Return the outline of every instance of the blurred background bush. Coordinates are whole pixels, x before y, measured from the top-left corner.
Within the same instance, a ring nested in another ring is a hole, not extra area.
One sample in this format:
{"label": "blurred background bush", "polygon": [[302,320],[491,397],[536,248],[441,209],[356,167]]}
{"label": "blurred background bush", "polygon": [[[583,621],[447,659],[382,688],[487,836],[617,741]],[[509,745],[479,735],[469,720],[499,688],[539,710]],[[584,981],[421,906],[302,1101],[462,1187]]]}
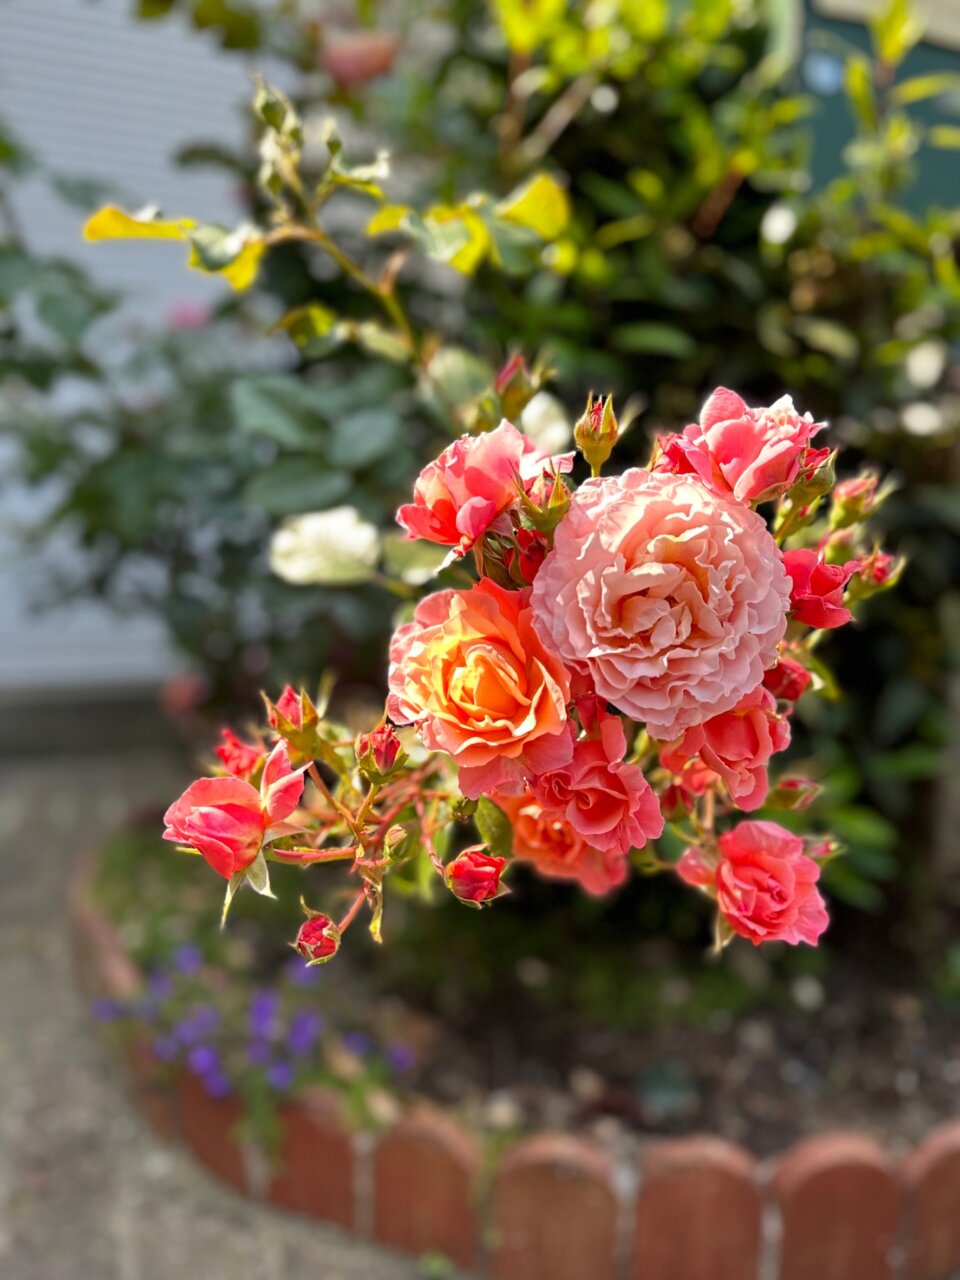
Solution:
{"label": "blurred background bush", "polygon": [[[926,30],[906,1],[802,0],[498,0],[409,4],[142,0],[127,8],[159,46],[168,31],[238,77],[261,66],[292,95],[310,137],[333,112],[353,154],[393,153],[392,198],[456,210],[468,233],[400,280],[405,307],[421,324],[441,323],[453,342],[439,354],[430,400],[412,372],[374,342],[335,343],[310,328],[262,336],[291,309],[318,301],[341,319],[362,316],[356,285],[313,249],[290,245],[270,255],[250,292],[168,290],[162,316],[129,306],[93,254],[48,255],[29,218],[38,182],[70,203],[75,222],[118,188],[133,207],[158,192],[150,174],[128,171],[103,145],[88,173],[61,172],[32,150],[30,115],[5,96],[1,57],[0,152],[0,374],[8,507],[28,556],[30,598],[105,600],[135,621],[118,653],[177,654],[164,699],[188,723],[245,711],[261,684],[317,680],[335,666],[349,695],[379,684],[394,604],[380,587],[293,587],[270,574],[269,533],[282,517],[350,502],[384,528],[418,468],[466,424],[448,406],[471,398],[475,414],[489,413],[495,374],[514,351],[541,357],[556,376],[524,410],[526,428],[564,436],[589,389],[613,391],[633,423],[620,458],[644,461],[654,432],[689,422],[712,386],[730,384],[755,403],[792,392],[800,408],[829,421],[846,470],[868,460],[895,475],[899,488],[878,519],[878,537],[910,558],[901,587],[867,605],[861,623],[823,645],[824,681],[835,672],[849,697],[799,708],[794,752],[830,783],[814,815],[849,847],[831,867],[829,891],[853,908],[840,935],[854,945],[862,910],[887,963],[916,962],[944,989],[960,988],[960,957],[947,946],[958,887],[955,678],[960,628],[960,386],[955,357],[960,318],[956,241],[960,230],[960,33],[948,3],[930,3]],[[234,209],[211,211],[234,224],[258,209],[256,130],[248,111],[228,133],[189,93],[180,105],[177,162],[193,175],[219,173]],[[563,234],[534,255],[499,229],[491,264],[485,237],[457,203],[478,188],[501,196],[544,168],[567,188],[573,215]],[[379,269],[393,246],[363,232],[370,208],[348,198],[338,231],[358,262]]]}

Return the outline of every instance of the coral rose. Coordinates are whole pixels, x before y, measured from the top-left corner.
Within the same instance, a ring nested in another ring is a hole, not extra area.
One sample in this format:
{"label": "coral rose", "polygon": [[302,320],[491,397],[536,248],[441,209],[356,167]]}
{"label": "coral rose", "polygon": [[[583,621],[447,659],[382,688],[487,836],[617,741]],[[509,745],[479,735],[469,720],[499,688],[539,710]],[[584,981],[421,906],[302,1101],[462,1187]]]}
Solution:
{"label": "coral rose", "polygon": [[562,817],[589,845],[603,853],[624,855],[632,848],[642,848],[646,841],[661,836],[664,823],[657,798],[639,766],[624,762],[626,740],[621,720],[601,710],[588,736],[575,743],[572,760],[560,769],[535,777],[530,784],[531,793],[550,816]]}
{"label": "coral rose", "polygon": [[532,604],[538,631],[570,668],[590,676],[597,693],[632,718],[645,723],[652,736],[669,741],[688,728],[731,708],[761,683],[765,668],[772,664],[785,629],[789,592],[781,557],[762,518],[740,503],[713,494],[696,479],[635,469],[620,476],[586,481],[575,494],[532,589]]}
{"label": "coral rose", "polygon": [[777,715],[776,699],[765,687],[759,686],[739,702],[736,707],[686,731],[684,735],[661,752],[661,763],[677,775],[682,776],[688,761],[695,757],[725,783],[731,799],[740,809],[748,812],[759,808],[766,798],[769,787],[767,769],[770,756],[787,748],[790,741],[790,729],[785,717]]}
{"label": "coral rose", "polygon": [[568,471],[572,468],[572,454],[552,458],[541,451],[531,439],[505,420],[494,430],[477,436],[464,435],[447,447],[436,460],[427,465],[415,482],[413,503],[400,506],[396,519],[412,538],[419,538],[455,548],[456,554],[462,557],[519,497],[518,484],[528,491],[541,476],[553,469]]}
{"label": "coral rose", "polygon": [[391,641],[388,712],[394,722],[415,724],[427,748],[448,753],[460,768],[460,788],[471,799],[491,790],[522,791],[524,778],[568,763],[573,751],[566,710],[570,695],[569,676],[559,659],[542,641],[535,630],[527,592],[512,592],[485,580],[467,591],[442,591],[426,597],[416,608],[413,621],[399,628]]}
{"label": "coral rose", "polygon": [[805,854],[803,839],[771,821],[747,821],[718,837],[719,856],[714,865],[698,847],[685,851],[676,868],[684,882],[714,892],[721,914],[734,932],[756,943],[778,940],[792,944],[804,942],[814,946],[829,923],[824,903],[816,885],[821,871],[817,863]]}
{"label": "coral rose", "polygon": [[[768,408],[750,409],[737,393],[720,387],[705,402],[698,423],[687,426],[682,433],[661,438],[655,469],[680,474],[695,474],[714,492],[747,503],[766,500],[784,493],[809,466],[808,449],[811,438],[824,425],[815,423],[809,415],[800,416],[787,395]],[[816,454],[818,462],[827,455]]]}
{"label": "coral rose", "polygon": [[504,857],[489,854],[483,846],[475,846],[461,852],[445,869],[445,880],[452,893],[462,902],[479,905],[490,901],[501,894],[500,878],[507,861]]}
{"label": "coral rose", "polygon": [[546,812],[530,791],[521,796],[495,795],[494,800],[510,819],[513,829],[513,851],[516,859],[532,863],[539,874],[545,877],[576,882],[589,894],[600,897],[622,884],[628,876],[628,863],[626,857],[616,854],[606,854],[593,847],[560,815]]}
{"label": "coral rose", "polygon": [[843,604],[843,591],[850,578],[860,565],[858,559],[850,560],[843,565],[827,564],[813,549],[798,549],[785,552],[782,560],[791,580],[791,606],[793,619],[817,629],[832,629],[852,621],[853,614]]}
{"label": "coral rose", "polygon": [[266,754],[262,746],[246,742],[240,739],[228,728],[222,728],[221,733],[222,742],[215,748],[215,753],[228,773],[236,777],[248,780],[256,771]]}
{"label": "coral rose", "polygon": [[775,697],[794,703],[805,693],[812,683],[812,675],[803,664],[788,655],[783,654],[775,665],[764,673],[763,684]]}
{"label": "coral rose", "polygon": [[247,781],[233,777],[202,778],[194,782],[165,813],[163,838],[195,849],[218,874],[228,879],[252,865],[269,833],[268,828],[284,823],[298,805],[303,789],[303,769],[292,771],[285,743],[279,743],[266,759],[259,791]]}

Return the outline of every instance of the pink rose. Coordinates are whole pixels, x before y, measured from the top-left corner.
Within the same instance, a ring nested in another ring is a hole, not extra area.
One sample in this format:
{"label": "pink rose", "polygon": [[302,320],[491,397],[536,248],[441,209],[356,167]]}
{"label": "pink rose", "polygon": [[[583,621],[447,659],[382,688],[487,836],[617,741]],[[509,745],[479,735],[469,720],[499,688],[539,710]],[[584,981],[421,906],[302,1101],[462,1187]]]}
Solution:
{"label": "pink rose", "polygon": [[791,580],[791,609],[793,618],[799,622],[817,629],[832,629],[848,623],[853,615],[843,604],[843,591],[852,574],[858,570],[859,562],[854,558],[843,565],[827,564],[813,549],[797,549],[783,553],[783,564]]}
{"label": "pink rose", "polygon": [[748,812],[759,808],[766,798],[769,787],[767,765],[772,755],[785,749],[790,743],[790,730],[787,720],[777,714],[776,699],[766,688],[760,686],[739,701],[736,707],[687,730],[684,735],[661,752],[661,764],[681,777],[688,762],[694,757],[723,780],[732,801],[741,809]]}
{"label": "pink rose", "polygon": [[515,859],[530,862],[539,874],[547,878],[576,882],[586,892],[594,896],[602,896],[625,882],[629,870],[627,857],[616,854],[604,853],[590,846],[568,821],[554,812],[546,812],[530,791],[520,796],[509,796],[498,794],[493,797],[510,819],[513,829],[513,851]]}
{"label": "pink rose", "polygon": [[303,789],[303,769],[292,771],[285,743],[279,743],[266,759],[259,791],[248,782],[236,777],[203,778],[194,782],[166,812],[163,838],[195,849],[226,880],[246,869],[256,859],[270,828],[284,823],[298,806]]}
{"label": "pink rose", "polygon": [[642,848],[646,841],[661,836],[664,823],[657,798],[639,766],[624,762],[626,739],[620,718],[601,711],[588,737],[575,742],[572,761],[559,769],[532,778],[529,790],[548,816],[561,816],[592,847],[606,854],[625,855],[632,848]]}
{"label": "pink rose", "polygon": [[262,746],[242,741],[227,727],[221,730],[222,741],[215,749],[215,753],[228,773],[236,777],[246,780],[256,771],[266,754]]}
{"label": "pink rose", "polygon": [[699,423],[688,425],[682,433],[662,438],[655,469],[680,474],[696,474],[715,493],[746,503],[768,500],[787,491],[812,461],[806,457],[811,438],[824,424],[815,423],[809,415],[800,416],[787,395],[768,408],[750,409],[737,393],[721,387],[712,393],[701,410]]}
{"label": "pink rose", "polygon": [[439,457],[424,468],[414,485],[414,501],[399,508],[396,519],[412,538],[419,538],[456,548],[456,555],[463,556],[519,497],[519,486],[529,492],[538,478],[553,469],[568,471],[572,468],[572,454],[552,459],[540,451],[533,441],[504,419],[494,431],[475,436],[464,435],[447,447]]}
{"label": "pink rose", "polygon": [[569,676],[557,656],[543,643],[534,628],[527,592],[509,591],[486,579],[467,591],[444,591],[428,596],[418,605],[412,622],[397,629],[390,646],[388,715],[397,724],[414,723],[428,749],[448,752],[460,769],[459,782],[462,793],[472,799],[492,790],[522,791],[525,777],[569,763],[573,750],[566,709],[570,694]]}
{"label": "pink rose", "polygon": [[803,839],[771,821],[747,821],[719,837],[719,855],[714,863],[699,847],[686,850],[676,868],[683,881],[714,893],[720,912],[733,931],[755,943],[778,940],[793,944],[804,942],[814,946],[829,923],[823,900],[816,886],[821,871],[817,863],[805,854]]}
{"label": "pink rose", "polygon": [[731,708],[761,683],[765,668],[772,664],[785,629],[789,584],[778,550],[762,518],[738,502],[714,495],[695,479],[634,469],[619,476],[586,481],[576,492],[531,590],[537,631],[572,670],[588,675],[599,695],[632,718],[645,723],[652,736],[669,741],[688,728]]}

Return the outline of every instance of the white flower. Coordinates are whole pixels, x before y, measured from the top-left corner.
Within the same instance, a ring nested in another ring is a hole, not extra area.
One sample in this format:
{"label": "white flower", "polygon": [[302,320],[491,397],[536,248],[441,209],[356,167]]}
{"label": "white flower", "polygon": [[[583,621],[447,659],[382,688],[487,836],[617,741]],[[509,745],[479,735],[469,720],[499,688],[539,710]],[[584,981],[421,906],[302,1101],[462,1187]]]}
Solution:
{"label": "white flower", "polygon": [[569,419],[561,402],[547,392],[537,392],[522,411],[519,425],[525,434],[532,438],[544,453],[553,454],[563,451],[572,441],[572,430]]}
{"label": "white flower", "polygon": [[270,549],[270,566],[280,578],[295,584],[346,585],[369,581],[380,555],[380,539],[376,527],[363,519],[354,507],[344,506],[323,511],[296,516],[285,521],[273,536]]}

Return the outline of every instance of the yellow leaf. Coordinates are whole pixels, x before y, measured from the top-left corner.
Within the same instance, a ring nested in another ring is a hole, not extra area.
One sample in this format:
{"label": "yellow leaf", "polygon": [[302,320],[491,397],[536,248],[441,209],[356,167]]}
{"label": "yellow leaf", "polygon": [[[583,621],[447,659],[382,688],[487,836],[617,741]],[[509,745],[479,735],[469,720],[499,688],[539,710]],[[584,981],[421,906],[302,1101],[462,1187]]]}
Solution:
{"label": "yellow leaf", "polygon": [[410,211],[407,206],[397,205],[385,205],[376,212],[367,224],[366,231],[368,235],[373,236],[394,231],[400,228],[403,220]]}
{"label": "yellow leaf", "polygon": [[91,216],[84,227],[84,238],[89,241],[98,241],[111,239],[144,238],[179,240],[183,238],[185,233],[196,225],[192,219],[156,220],[129,214],[114,206],[106,206]]}
{"label": "yellow leaf", "polygon": [[496,213],[502,218],[532,230],[543,239],[549,241],[556,239],[567,227],[570,217],[570,206],[566,191],[548,174],[540,173],[518,188],[496,206]]}
{"label": "yellow leaf", "polygon": [[441,205],[434,206],[429,211],[425,219],[426,224],[442,224],[454,222],[460,223],[467,233],[468,238],[462,247],[447,260],[449,265],[465,275],[472,275],[491,248],[491,236],[483,220],[476,211],[465,203],[454,207]]}
{"label": "yellow leaf", "polygon": [[242,291],[250,287],[256,277],[262,257],[265,251],[265,246],[262,241],[251,241],[243,246],[236,258],[219,270],[217,274],[222,275],[235,290]]}

